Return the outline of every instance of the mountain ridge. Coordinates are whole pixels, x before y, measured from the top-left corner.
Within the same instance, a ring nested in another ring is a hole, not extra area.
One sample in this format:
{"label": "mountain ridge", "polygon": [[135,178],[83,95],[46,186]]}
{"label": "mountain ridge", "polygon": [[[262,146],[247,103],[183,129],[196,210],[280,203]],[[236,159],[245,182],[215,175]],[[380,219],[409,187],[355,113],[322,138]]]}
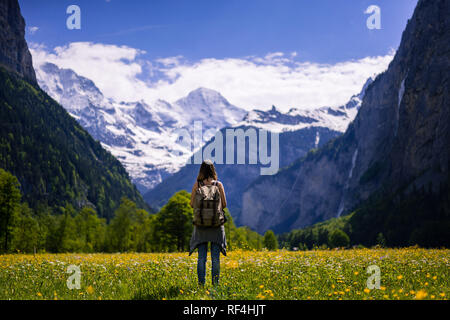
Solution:
{"label": "mountain ridge", "polygon": [[[210,130],[215,131],[223,127],[237,123],[237,119],[244,117],[245,111],[232,105],[218,92],[205,88],[199,88],[191,92],[186,96],[172,103],[160,99],[150,103],[141,100],[133,102],[119,102],[104,96],[93,81],[78,75],[73,70],[61,68],[51,63],[43,63],[37,67],[37,75],[39,84],[55,99],[65,107],[71,115],[112,153],[121,160],[135,183],[142,192],[150,189],[164,178],[176,172],[187,160],[193,151],[180,144],[176,143],[177,135],[177,130],[184,129],[192,130],[194,121],[202,121],[204,131]],[[213,135],[209,133],[204,139],[208,139]]]}
{"label": "mountain ridge", "polygon": [[[39,84],[54,98],[59,102],[107,149],[120,159],[140,191],[145,193],[182,168],[194,151],[176,143],[176,130],[185,128],[192,131],[194,121],[202,121],[203,131],[209,133],[203,138],[206,143],[212,136],[211,132],[227,127],[250,126],[267,129],[271,131],[294,131],[310,125],[296,121],[296,125],[276,124],[277,118],[271,123],[257,123],[253,121],[271,111],[253,111],[247,112],[231,104],[217,91],[202,87],[193,90],[186,96],[172,103],[160,99],[150,104],[144,101],[130,102],[118,102],[104,96],[94,82],[76,74],[73,70],[60,68],[53,64],[45,63],[36,67]],[[350,121],[353,120],[360,103],[359,97],[361,93],[352,97],[347,105],[334,108],[326,107],[311,111],[291,108],[290,113],[282,113],[282,117],[302,119],[301,115],[293,113],[304,113],[308,116],[317,118],[317,125],[330,128],[334,131],[343,132]],[[363,89],[372,79],[368,79]]]}

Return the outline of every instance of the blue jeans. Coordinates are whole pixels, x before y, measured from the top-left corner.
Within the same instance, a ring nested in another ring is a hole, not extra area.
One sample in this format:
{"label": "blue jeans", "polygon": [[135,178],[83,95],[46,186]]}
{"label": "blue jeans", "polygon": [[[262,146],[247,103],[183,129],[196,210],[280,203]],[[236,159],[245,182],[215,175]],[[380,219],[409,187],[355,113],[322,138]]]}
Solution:
{"label": "blue jeans", "polygon": [[[203,243],[198,246],[198,258],[197,269],[198,279],[199,283],[203,285],[205,284],[206,271],[206,264],[208,247],[208,243]],[[220,245],[211,242],[211,249],[212,271],[212,281],[213,285],[218,284],[220,271]]]}

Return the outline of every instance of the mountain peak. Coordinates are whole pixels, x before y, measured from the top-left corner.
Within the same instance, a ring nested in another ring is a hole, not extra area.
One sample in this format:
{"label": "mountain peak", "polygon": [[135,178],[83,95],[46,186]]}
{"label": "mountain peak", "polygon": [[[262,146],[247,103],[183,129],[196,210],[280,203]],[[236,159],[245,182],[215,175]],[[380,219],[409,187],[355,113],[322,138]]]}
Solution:
{"label": "mountain peak", "polygon": [[215,94],[220,95],[220,93],[212,89],[207,88],[203,87],[200,87],[192,91],[191,92],[191,93],[204,94]]}
{"label": "mountain peak", "polygon": [[220,92],[207,88],[203,87],[199,87],[188,94],[188,96],[177,101],[188,99],[189,100],[201,100],[205,102],[205,103],[212,102],[216,102],[220,101],[228,105],[229,105],[229,102],[222,96]]}
{"label": "mountain peak", "polygon": [[189,110],[194,113],[201,112],[205,112],[209,114],[214,114],[220,110],[227,110],[235,114],[232,118],[237,118],[230,122],[231,123],[238,121],[242,119],[246,112],[244,110],[234,106],[230,103],[228,101],[220,92],[204,87],[200,87],[190,92],[187,96],[180,99],[175,102],[176,105],[181,106],[184,110]]}
{"label": "mountain peak", "polygon": [[360,95],[364,95],[364,94],[366,91],[368,87],[375,79],[376,75],[375,75],[373,76],[372,76],[368,78],[363,86],[363,87],[361,91]]}
{"label": "mountain peak", "polygon": [[79,75],[71,69],[64,69],[52,63],[46,62],[36,67],[37,76],[40,87],[61,104],[73,115],[78,115],[80,111],[93,105],[101,106],[106,109],[112,109],[112,107],[107,105],[110,104],[92,80]]}

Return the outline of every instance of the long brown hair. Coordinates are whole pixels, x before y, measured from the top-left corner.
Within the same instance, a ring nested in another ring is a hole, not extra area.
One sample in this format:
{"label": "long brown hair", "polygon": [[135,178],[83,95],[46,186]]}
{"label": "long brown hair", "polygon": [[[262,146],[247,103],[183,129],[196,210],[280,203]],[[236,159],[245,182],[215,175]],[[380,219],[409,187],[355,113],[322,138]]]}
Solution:
{"label": "long brown hair", "polygon": [[212,178],[215,180],[217,180],[217,176],[213,162],[210,160],[204,160],[201,165],[200,168],[199,173],[197,177],[197,181],[202,181],[207,179]]}

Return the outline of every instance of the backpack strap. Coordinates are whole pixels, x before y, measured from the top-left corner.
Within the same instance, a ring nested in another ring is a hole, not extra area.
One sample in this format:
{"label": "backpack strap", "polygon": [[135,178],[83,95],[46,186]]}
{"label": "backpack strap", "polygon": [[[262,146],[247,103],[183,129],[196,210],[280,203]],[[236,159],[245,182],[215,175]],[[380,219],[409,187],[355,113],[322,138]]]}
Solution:
{"label": "backpack strap", "polygon": [[[200,204],[199,212],[201,224],[203,225],[204,224],[203,220],[203,216],[202,212],[203,208],[203,201],[201,201]],[[198,182],[198,189],[200,189],[202,183],[199,179],[197,182]]]}
{"label": "backpack strap", "polygon": [[204,224],[202,211],[203,209],[203,201],[201,201],[199,210],[200,210],[199,212],[201,224],[202,225]]}

